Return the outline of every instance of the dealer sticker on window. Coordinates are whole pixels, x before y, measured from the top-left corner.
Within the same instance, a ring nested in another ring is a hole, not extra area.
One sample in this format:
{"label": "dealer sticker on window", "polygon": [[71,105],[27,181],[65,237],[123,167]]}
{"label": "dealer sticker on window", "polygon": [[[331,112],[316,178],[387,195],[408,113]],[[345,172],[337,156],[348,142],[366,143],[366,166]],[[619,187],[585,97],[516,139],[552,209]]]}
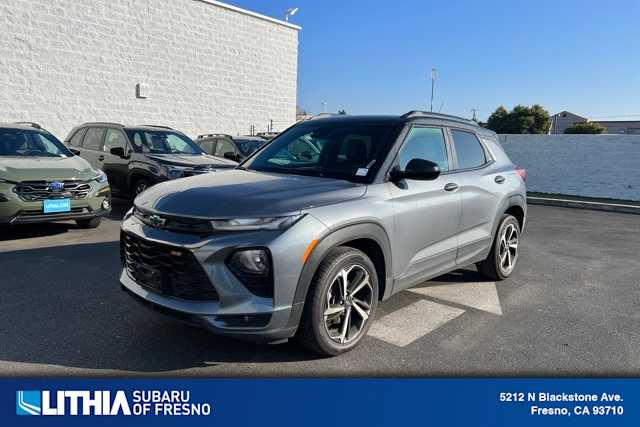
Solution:
{"label": "dealer sticker on window", "polygon": [[358,168],[355,175],[358,176],[366,176],[368,172],[369,169],[367,168]]}

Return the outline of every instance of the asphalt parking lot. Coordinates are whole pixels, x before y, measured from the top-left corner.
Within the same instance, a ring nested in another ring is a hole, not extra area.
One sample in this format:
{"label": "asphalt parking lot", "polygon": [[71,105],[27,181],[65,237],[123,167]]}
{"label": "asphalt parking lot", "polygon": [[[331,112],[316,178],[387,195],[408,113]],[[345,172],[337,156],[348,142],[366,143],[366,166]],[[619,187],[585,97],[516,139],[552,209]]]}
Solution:
{"label": "asphalt parking lot", "polygon": [[119,288],[119,220],[127,206],[118,206],[113,215],[97,230],[79,230],[72,222],[0,229],[0,376],[49,375],[126,376],[141,374],[188,376],[362,376],[554,375],[640,375],[640,215],[613,213],[531,205],[518,267],[511,279],[497,283],[483,281],[471,266],[397,295],[382,304],[369,336],[353,352],[334,358],[318,358],[293,342],[279,345],[255,345],[222,338],[143,309]]}

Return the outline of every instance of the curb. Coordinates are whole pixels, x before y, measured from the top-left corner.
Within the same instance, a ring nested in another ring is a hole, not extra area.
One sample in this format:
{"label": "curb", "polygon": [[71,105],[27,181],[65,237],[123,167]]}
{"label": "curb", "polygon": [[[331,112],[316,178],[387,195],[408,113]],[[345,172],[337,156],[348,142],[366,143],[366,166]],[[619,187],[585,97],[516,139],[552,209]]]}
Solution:
{"label": "curb", "polygon": [[527,197],[527,202],[532,205],[537,205],[552,206],[570,208],[584,209],[602,211],[640,215],[640,204],[626,203],[612,203],[592,201],[585,199],[568,199],[552,197],[528,196]]}

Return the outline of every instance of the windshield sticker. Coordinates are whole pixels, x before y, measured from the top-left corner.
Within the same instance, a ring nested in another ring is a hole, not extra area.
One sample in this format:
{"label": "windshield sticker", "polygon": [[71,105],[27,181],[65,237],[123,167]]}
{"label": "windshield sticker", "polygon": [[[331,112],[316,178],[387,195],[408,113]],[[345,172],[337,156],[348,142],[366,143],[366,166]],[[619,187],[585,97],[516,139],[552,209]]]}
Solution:
{"label": "windshield sticker", "polygon": [[368,172],[369,169],[367,168],[358,168],[355,175],[358,176],[366,176]]}

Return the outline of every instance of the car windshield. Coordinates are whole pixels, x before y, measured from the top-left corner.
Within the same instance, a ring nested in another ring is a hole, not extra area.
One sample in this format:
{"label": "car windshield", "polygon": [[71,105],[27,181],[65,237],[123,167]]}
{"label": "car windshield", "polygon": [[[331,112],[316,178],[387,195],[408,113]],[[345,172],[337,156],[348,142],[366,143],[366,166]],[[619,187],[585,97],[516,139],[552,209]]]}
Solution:
{"label": "car windshield", "polygon": [[0,157],[72,157],[73,155],[65,146],[52,135],[31,130],[11,129],[4,129],[0,128]]}
{"label": "car windshield", "polygon": [[336,122],[309,121],[309,122],[295,126],[279,136],[244,166],[249,170],[336,178],[357,182],[371,182],[386,156],[394,137],[397,133],[398,127],[392,124],[335,123]]}
{"label": "car windshield", "polygon": [[170,131],[140,130],[127,130],[127,133],[137,152],[156,154],[176,154],[199,155],[204,153],[201,148],[194,143],[191,139],[179,133]]}
{"label": "car windshield", "polygon": [[262,146],[266,141],[252,140],[245,139],[247,140],[237,139],[236,144],[239,149],[244,156],[248,156]]}

